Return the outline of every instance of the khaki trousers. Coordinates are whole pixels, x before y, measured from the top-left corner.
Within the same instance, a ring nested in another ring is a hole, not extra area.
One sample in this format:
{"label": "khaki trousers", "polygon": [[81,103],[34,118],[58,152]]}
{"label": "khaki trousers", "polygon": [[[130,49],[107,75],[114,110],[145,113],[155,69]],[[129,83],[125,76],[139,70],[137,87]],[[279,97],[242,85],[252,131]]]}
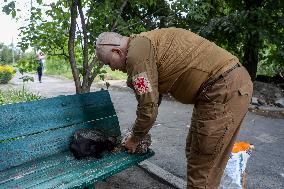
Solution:
{"label": "khaki trousers", "polygon": [[244,67],[240,66],[225,74],[222,74],[218,80],[214,79],[213,83],[209,82],[203,86],[197,98],[192,117],[191,127],[188,134],[186,147],[187,165],[187,189],[213,189],[218,188],[224,169],[226,165],[235,140],[240,128],[240,126],[247,111],[251,99],[253,87],[250,76]]}

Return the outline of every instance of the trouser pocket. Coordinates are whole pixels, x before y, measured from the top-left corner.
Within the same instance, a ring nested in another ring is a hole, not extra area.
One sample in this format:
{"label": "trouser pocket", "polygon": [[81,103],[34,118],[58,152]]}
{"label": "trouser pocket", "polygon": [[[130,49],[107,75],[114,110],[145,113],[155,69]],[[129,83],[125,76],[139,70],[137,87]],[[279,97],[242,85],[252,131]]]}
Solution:
{"label": "trouser pocket", "polygon": [[217,153],[221,150],[223,146],[224,138],[226,135],[229,129],[230,124],[232,124],[232,116],[230,115],[226,115],[221,118],[212,120],[192,120],[192,123],[190,133],[191,137],[190,138],[191,141],[187,141],[191,144],[189,148],[191,152],[202,155],[213,155]]}

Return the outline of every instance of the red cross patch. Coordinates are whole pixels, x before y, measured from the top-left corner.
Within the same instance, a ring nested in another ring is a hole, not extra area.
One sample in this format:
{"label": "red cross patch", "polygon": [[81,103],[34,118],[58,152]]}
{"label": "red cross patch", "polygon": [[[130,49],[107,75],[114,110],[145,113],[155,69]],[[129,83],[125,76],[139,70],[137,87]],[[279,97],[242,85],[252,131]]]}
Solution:
{"label": "red cross patch", "polygon": [[147,76],[145,72],[138,74],[134,76],[133,75],[132,82],[132,83],[136,92],[137,92],[137,94],[141,95],[152,91],[152,89],[149,81]]}

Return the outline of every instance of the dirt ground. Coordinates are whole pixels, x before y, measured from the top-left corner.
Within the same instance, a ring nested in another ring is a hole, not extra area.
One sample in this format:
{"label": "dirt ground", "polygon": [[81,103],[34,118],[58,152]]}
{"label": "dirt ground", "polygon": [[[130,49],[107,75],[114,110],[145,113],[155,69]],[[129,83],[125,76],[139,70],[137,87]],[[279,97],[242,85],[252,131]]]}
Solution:
{"label": "dirt ground", "polygon": [[278,84],[279,85],[272,83],[266,83],[258,81],[255,81],[254,83],[254,87],[253,96],[265,102],[264,106],[265,105],[275,106],[274,105],[274,103],[277,99],[282,98],[284,97],[284,88],[283,88]]}

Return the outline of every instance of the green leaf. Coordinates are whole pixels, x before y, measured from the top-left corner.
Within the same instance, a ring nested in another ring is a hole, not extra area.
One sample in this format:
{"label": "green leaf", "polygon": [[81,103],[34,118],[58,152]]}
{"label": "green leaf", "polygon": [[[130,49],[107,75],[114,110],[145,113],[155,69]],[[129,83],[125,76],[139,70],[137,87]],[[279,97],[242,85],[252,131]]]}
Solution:
{"label": "green leaf", "polygon": [[42,0],[36,0],[38,4],[42,4]]}
{"label": "green leaf", "polygon": [[10,13],[14,11],[15,11],[15,3],[16,2],[12,1],[10,2],[6,5],[3,6],[2,11],[8,15],[12,14]]}

